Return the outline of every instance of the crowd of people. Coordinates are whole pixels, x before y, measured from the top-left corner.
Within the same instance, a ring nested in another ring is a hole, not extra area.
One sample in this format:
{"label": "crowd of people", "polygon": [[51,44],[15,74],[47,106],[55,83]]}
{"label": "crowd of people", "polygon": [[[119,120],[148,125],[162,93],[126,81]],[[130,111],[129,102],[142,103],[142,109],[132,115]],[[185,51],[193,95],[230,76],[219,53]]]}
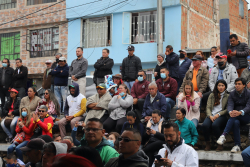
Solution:
{"label": "crowd of people", "polygon": [[[45,91],[42,100],[34,87],[27,88],[28,68],[22,65],[22,59],[16,59],[16,70],[12,68],[8,59],[3,59],[0,71],[0,87],[2,114],[1,126],[7,136],[6,142],[11,144],[7,151],[7,166],[39,166],[45,167],[70,166],[122,167],[139,166],[143,167],[154,166],[199,166],[199,158],[195,150],[199,135],[196,129],[200,122],[206,144],[205,151],[210,151],[215,136],[217,145],[216,151],[222,151],[226,138],[230,131],[233,131],[235,145],[230,152],[235,153],[241,151],[240,144],[240,126],[250,122],[250,61],[249,50],[246,44],[239,41],[237,35],[233,34],[229,37],[231,45],[227,53],[221,53],[218,47],[211,47],[211,56],[206,60],[202,51],[198,51],[190,60],[185,50],[180,50],[180,55],[175,53],[172,46],[168,45],[165,52],[157,55],[158,64],[156,65],[154,73],[155,81],[151,82],[147,81],[146,73],[142,68],[140,57],[135,56],[135,47],[131,45],[127,47],[128,55],[122,62],[121,74],[113,75],[112,70],[114,62],[109,56],[110,51],[106,48],[102,50],[102,56],[94,65],[95,69],[93,81],[96,85],[97,93],[86,99],[86,73],[88,66],[88,61],[83,56],[83,48],[77,47],[76,52],[77,58],[68,66],[66,58],[59,53],[55,55],[56,61],[47,60],[45,63],[47,68],[44,72],[42,86]],[[250,166],[250,147],[241,152],[245,163]],[[170,119],[173,106],[177,107],[175,123]],[[200,112],[203,107],[206,111],[206,119],[201,123]],[[77,131],[83,129],[84,134],[81,140],[77,137]],[[71,136],[67,136],[67,124],[71,126]],[[53,133],[53,125],[58,125],[59,133]],[[29,162],[25,165],[23,155],[27,156]],[[67,83],[70,76],[71,82]],[[59,117],[63,112],[63,118]]]}

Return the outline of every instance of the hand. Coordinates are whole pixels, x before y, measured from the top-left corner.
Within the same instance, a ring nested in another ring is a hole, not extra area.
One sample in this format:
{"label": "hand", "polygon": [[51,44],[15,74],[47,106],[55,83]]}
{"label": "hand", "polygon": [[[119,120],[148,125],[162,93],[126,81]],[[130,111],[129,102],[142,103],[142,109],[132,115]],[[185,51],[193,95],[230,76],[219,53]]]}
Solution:
{"label": "hand", "polygon": [[240,116],[242,112],[236,111],[238,110],[234,110],[230,112],[230,117],[235,117]]}
{"label": "hand", "polygon": [[212,122],[214,122],[214,118],[215,117],[211,116],[209,117]]}
{"label": "hand", "polygon": [[151,116],[147,116],[143,119],[145,119],[145,123],[146,122],[151,119]]}
{"label": "hand", "polygon": [[151,129],[150,131],[150,135],[151,134],[155,135],[156,133],[156,131]]}
{"label": "hand", "polygon": [[73,116],[66,116],[66,120],[69,121],[70,121],[75,117]]}
{"label": "hand", "polygon": [[198,94],[201,98],[203,96],[201,92],[198,92]]}
{"label": "hand", "polygon": [[158,73],[156,72],[154,72],[154,77],[156,77]]}
{"label": "hand", "polygon": [[137,104],[138,100],[139,99],[135,98],[134,97],[133,102],[134,105]]}
{"label": "hand", "polygon": [[155,160],[155,163],[156,167],[165,166],[170,166],[168,167],[172,166],[173,161],[170,160],[166,158],[160,158],[164,161],[161,161]]}
{"label": "hand", "polygon": [[168,53],[166,50],[165,55],[169,55],[169,51]]}
{"label": "hand", "polygon": [[183,96],[182,100],[180,101],[185,101],[186,100],[186,96]]}
{"label": "hand", "polygon": [[120,99],[121,97],[121,95],[119,95],[118,94],[117,99]]}
{"label": "hand", "polygon": [[78,79],[74,76],[72,76],[72,78],[74,81],[78,81]]}
{"label": "hand", "polygon": [[146,130],[147,135],[150,135],[151,134],[150,131]]}
{"label": "hand", "polygon": [[236,50],[230,54],[232,56],[236,56]]}
{"label": "hand", "polygon": [[250,81],[247,85],[248,90],[250,87]]}
{"label": "hand", "polygon": [[34,121],[35,121],[36,123],[39,118],[37,113],[33,113],[33,115],[32,116]]}
{"label": "hand", "polygon": [[194,100],[193,101],[192,97],[188,97],[188,101],[190,101],[192,103]]}
{"label": "hand", "polygon": [[62,73],[63,71],[64,70],[59,71]]}
{"label": "hand", "polygon": [[78,122],[79,124],[78,120],[75,124],[75,127],[78,127],[79,126]]}
{"label": "hand", "polygon": [[19,123],[18,121],[18,126],[21,127],[25,126],[24,125],[22,121],[20,121]]}
{"label": "hand", "polygon": [[219,114],[216,114],[214,117],[214,122],[219,116]]}

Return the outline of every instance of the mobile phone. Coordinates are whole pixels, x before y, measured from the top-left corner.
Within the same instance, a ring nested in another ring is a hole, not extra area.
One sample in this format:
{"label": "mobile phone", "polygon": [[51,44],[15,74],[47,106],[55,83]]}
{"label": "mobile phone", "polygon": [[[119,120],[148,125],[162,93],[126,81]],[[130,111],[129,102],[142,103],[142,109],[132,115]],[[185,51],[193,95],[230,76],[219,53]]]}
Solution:
{"label": "mobile phone", "polygon": [[186,97],[190,97],[190,95],[186,95]]}
{"label": "mobile phone", "polygon": [[148,127],[146,127],[146,130],[148,131],[152,130]]}
{"label": "mobile phone", "polygon": [[81,120],[79,123],[78,121],[78,125],[81,126],[82,126],[82,122],[83,123]]}
{"label": "mobile phone", "polygon": [[158,160],[159,161],[164,161],[160,158],[162,158],[161,155],[154,155],[154,158]]}

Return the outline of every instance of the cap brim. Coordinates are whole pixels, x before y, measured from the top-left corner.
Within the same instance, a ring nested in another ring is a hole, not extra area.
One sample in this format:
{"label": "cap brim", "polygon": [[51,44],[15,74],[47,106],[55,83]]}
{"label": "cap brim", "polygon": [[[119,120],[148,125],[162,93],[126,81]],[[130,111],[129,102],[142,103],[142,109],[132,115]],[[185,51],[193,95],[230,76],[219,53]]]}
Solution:
{"label": "cap brim", "polygon": [[105,89],[105,88],[101,86],[97,86],[96,88],[100,88]]}
{"label": "cap brim", "polygon": [[26,146],[19,149],[23,152],[26,152],[32,150],[32,149]]}
{"label": "cap brim", "polygon": [[75,88],[75,86],[73,85],[69,85],[69,87]]}
{"label": "cap brim", "polygon": [[177,51],[180,52],[184,52],[181,50]]}

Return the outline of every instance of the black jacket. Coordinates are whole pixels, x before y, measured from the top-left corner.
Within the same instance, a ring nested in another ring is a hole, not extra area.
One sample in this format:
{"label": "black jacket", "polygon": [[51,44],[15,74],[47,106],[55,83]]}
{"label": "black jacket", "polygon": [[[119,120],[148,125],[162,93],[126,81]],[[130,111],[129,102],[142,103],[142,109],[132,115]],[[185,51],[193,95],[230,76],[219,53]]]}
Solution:
{"label": "black jacket", "polygon": [[27,67],[23,66],[21,66],[20,68],[20,72],[18,75],[18,68],[16,68],[15,72],[14,70],[13,80],[14,84],[13,85],[14,88],[25,88],[26,90],[27,85],[28,69]]}
{"label": "black jacket", "polygon": [[[12,99],[13,98],[9,97],[5,104],[3,109],[2,116],[3,117],[7,116],[9,112],[9,110],[12,104]],[[19,110],[21,98],[19,97],[17,97],[14,102],[14,111],[11,113],[15,116],[20,116],[20,114]]]}
{"label": "black jacket", "polygon": [[230,46],[229,49],[233,51],[232,52],[236,50],[236,56],[234,56],[238,61],[238,63],[232,60],[232,57],[230,57],[228,58],[228,62],[233,64],[235,67],[236,65],[236,69],[245,68],[248,66],[247,56],[249,55],[249,49],[247,44],[245,43],[241,43],[239,40],[239,44],[235,46]]}
{"label": "black jacket", "polygon": [[[54,62],[51,67],[51,71],[52,71],[59,65],[55,62]],[[52,76],[51,79],[51,84],[54,85],[54,80],[55,76]]]}
{"label": "black jacket", "polygon": [[157,72],[157,76],[155,77],[155,81],[161,78],[160,74],[160,70],[162,67],[166,67],[166,62],[164,62],[160,67],[158,64],[156,65],[154,73],[155,72]]}
{"label": "black jacket", "polygon": [[94,76],[97,78],[102,78],[106,75],[113,74],[112,72],[112,68],[114,64],[114,63],[113,59],[109,58],[109,57],[105,59],[104,60],[102,56],[101,58],[97,60],[97,61],[94,65],[95,71]]}
{"label": "black jacket", "polygon": [[169,76],[173,78],[179,78],[179,57],[176,53],[172,52],[172,53],[168,55],[167,54],[165,60],[166,62],[166,66],[169,71]]}
{"label": "black jacket", "polygon": [[0,68],[0,84],[1,88],[3,86],[8,89],[10,87],[12,87],[13,83],[12,81],[14,72],[14,69],[10,67],[7,67],[5,70],[5,82],[3,85],[2,80],[2,76],[3,68]]}
{"label": "black jacket", "polygon": [[122,77],[123,81],[135,81],[137,79],[138,71],[142,69],[141,61],[140,58],[134,55],[133,56],[129,56],[123,59],[122,66],[122,71],[121,69]]}

